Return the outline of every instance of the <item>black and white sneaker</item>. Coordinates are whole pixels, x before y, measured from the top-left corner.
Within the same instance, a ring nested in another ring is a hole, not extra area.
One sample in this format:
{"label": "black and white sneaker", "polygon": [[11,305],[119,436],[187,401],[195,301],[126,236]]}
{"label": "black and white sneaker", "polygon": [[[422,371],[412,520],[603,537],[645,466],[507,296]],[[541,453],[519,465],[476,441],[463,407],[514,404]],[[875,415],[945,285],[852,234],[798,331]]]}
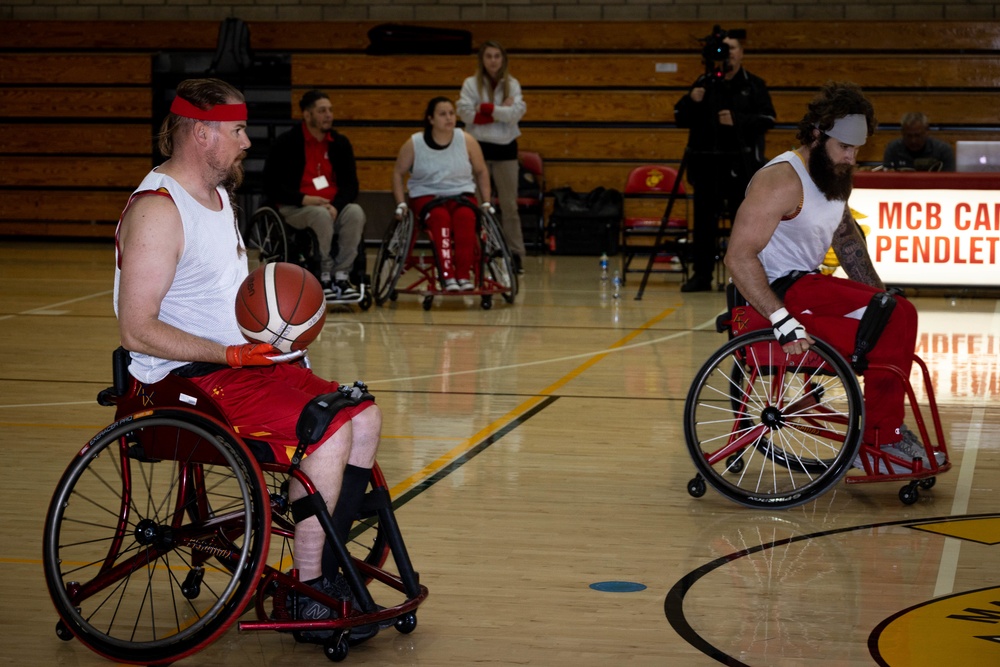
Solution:
{"label": "black and white sneaker", "polygon": [[325,273],[320,276],[320,283],[323,290],[325,299],[328,301],[333,300],[336,296],[334,285],[329,273]]}
{"label": "black and white sneaker", "polygon": [[337,298],[342,300],[356,298],[360,295],[359,291],[347,280],[337,280],[332,284]]}

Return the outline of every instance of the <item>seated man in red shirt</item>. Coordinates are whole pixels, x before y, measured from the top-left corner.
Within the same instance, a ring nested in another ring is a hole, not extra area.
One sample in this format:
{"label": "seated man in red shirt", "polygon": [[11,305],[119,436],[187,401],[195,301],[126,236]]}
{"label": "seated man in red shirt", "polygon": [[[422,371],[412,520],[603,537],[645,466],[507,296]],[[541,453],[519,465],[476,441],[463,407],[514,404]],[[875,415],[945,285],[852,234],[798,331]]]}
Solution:
{"label": "seated man in red shirt", "polygon": [[[271,199],[286,222],[297,229],[310,229],[316,234],[321,255],[320,280],[328,301],[354,298],[360,295],[350,281],[350,271],[355,261],[366,221],[364,211],[355,202],[360,191],[352,145],[346,137],[332,129],[333,117],[332,104],[327,94],[318,90],[310,90],[303,95],[299,103],[303,116],[303,122],[277,137],[269,152],[264,171],[264,185],[267,196]],[[331,252],[336,238],[336,254]]]}

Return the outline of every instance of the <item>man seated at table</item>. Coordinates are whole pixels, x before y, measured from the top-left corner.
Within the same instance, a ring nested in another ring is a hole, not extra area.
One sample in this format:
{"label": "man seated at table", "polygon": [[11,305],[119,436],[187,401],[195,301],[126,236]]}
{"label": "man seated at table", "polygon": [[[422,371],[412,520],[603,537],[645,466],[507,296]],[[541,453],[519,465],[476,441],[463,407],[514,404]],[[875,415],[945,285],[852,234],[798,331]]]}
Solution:
{"label": "man seated at table", "polygon": [[949,143],[929,137],[929,119],[923,112],[910,112],[903,116],[901,123],[901,137],[890,142],[885,148],[882,165],[887,169],[926,171],[942,171],[953,172],[956,168],[955,153]]}

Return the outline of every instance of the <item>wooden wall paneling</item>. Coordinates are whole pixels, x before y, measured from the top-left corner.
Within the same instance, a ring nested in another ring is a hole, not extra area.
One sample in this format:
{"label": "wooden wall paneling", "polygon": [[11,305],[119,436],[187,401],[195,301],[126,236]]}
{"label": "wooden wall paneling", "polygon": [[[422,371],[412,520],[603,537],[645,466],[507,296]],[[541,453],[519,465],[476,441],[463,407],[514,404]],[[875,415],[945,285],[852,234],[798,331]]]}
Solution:
{"label": "wooden wall paneling", "polygon": [[151,83],[151,56],[146,53],[116,54],[77,52],[65,53],[0,53],[0,81],[4,85],[31,84],[44,83],[48,85],[64,84],[147,85]]}
{"label": "wooden wall paneling", "polygon": [[27,87],[0,88],[0,106],[5,117],[44,118],[125,118],[149,120],[152,113],[152,95],[148,87],[138,88],[99,88],[89,87],[49,88]]}
{"label": "wooden wall paneling", "polygon": [[[63,188],[93,187],[98,188],[135,188],[151,167],[151,160],[147,157],[96,157],[88,159],[76,157],[42,156],[7,156],[0,159],[0,186],[43,187],[56,185]],[[53,182],[57,176],[58,184]]]}

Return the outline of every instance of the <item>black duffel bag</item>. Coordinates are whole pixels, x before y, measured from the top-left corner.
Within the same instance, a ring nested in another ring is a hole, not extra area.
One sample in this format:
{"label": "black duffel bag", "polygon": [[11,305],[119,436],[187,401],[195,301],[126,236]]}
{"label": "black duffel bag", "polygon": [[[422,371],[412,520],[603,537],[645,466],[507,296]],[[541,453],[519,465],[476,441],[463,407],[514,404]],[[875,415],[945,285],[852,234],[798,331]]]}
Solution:
{"label": "black duffel bag", "polygon": [[549,250],[555,254],[584,255],[616,254],[619,250],[620,227],[623,215],[623,197],[620,191],[614,189],[599,187],[587,193],[574,192],[569,186],[552,190],[554,203],[549,222]]}

